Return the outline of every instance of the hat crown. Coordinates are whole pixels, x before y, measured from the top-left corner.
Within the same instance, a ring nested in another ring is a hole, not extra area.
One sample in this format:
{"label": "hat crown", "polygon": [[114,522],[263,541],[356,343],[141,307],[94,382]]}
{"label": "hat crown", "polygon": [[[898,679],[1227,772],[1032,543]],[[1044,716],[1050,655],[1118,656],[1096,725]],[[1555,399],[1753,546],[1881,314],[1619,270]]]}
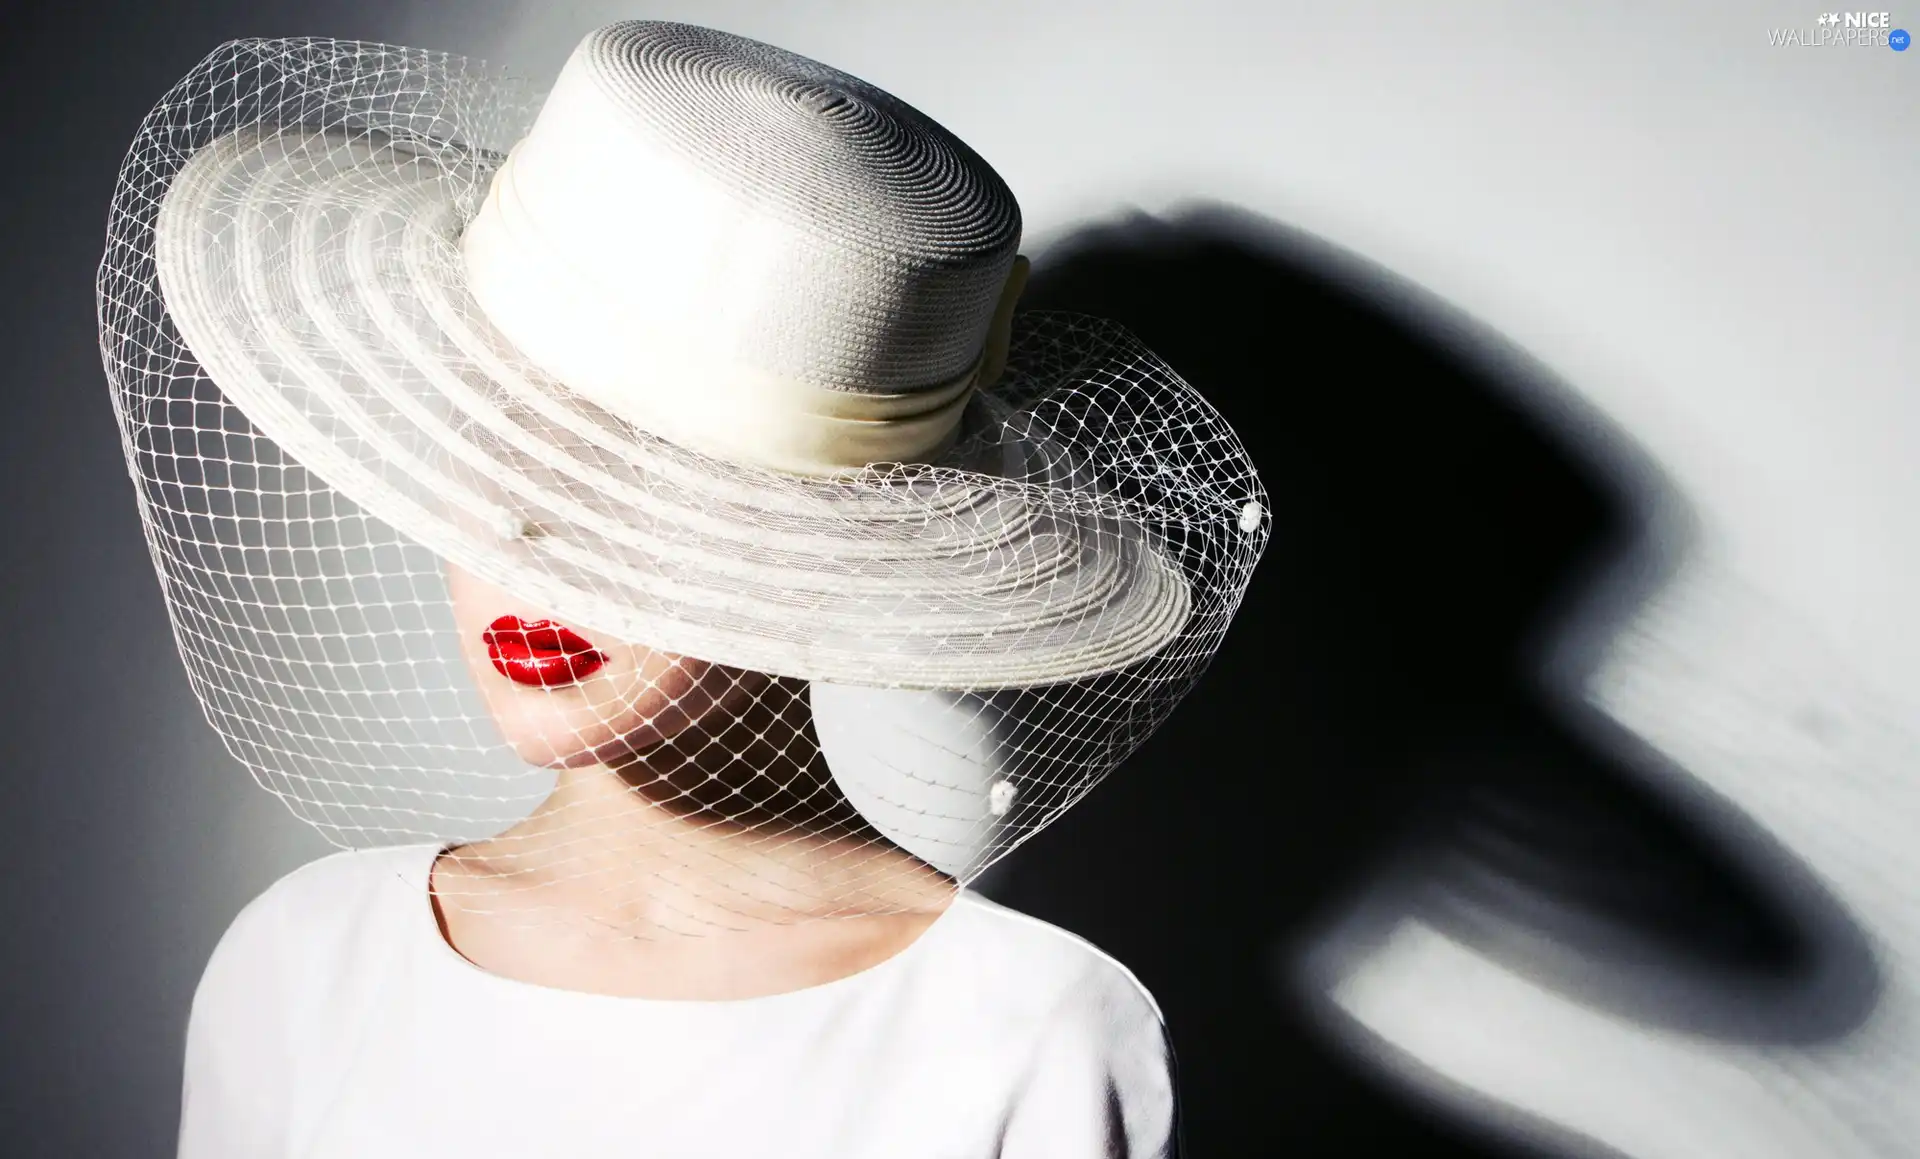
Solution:
{"label": "hat crown", "polygon": [[[726,417],[746,408],[776,416],[792,407],[867,420],[874,418],[815,396],[922,395],[950,402],[981,354],[1015,259],[1021,227],[1017,203],[1003,180],[964,143],[907,104],[866,82],[791,52],[710,29],[656,22],[625,22],[595,31],[572,54],[526,137],[515,146],[462,239],[470,287],[485,313],[533,362],[616,414],[709,450],[733,440]],[[860,449],[843,466],[868,462]]]}

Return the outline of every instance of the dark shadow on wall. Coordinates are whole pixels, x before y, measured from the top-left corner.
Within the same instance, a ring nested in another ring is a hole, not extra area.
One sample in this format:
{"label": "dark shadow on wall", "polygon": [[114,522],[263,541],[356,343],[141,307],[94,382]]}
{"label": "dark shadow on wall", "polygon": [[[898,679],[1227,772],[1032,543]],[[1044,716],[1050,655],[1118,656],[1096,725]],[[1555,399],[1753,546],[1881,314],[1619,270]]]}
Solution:
{"label": "dark shadow on wall", "polygon": [[[1276,984],[1272,965],[1355,899],[1389,862],[1428,874],[1420,902],[1450,918],[1449,931],[1495,954],[1548,944],[1581,959],[1582,977],[1605,972],[1610,952],[1709,994],[1730,974],[1778,981],[1781,994],[1818,989],[1821,997],[1689,1029],[1799,1039],[1839,1033],[1862,1018],[1875,986],[1864,939],[1804,877],[1741,848],[1710,839],[1647,786],[1681,773],[1552,709],[1536,677],[1546,641],[1576,648],[1600,639],[1662,579],[1684,549],[1690,518],[1655,469],[1537,365],[1412,286],[1318,240],[1230,210],[1202,207],[1164,220],[1138,217],[1078,232],[1039,254],[1023,307],[1082,311],[1122,321],[1218,406],[1251,450],[1273,501],[1273,537],[1232,634],[1198,691],[1115,777],[982,882],[984,893],[1081,933],[1132,967],[1163,1005],[1179,1059],[1187,1139],[1192,1157],[1369,1153],[1508,1157],[1538,1153],[1456,1122],[1377,1075],[1335,1044],[1305,1004]],[[1616,987],[1619,1017],[1687,1023],[1688,1006],[1635,1010],[1630,981]]]}

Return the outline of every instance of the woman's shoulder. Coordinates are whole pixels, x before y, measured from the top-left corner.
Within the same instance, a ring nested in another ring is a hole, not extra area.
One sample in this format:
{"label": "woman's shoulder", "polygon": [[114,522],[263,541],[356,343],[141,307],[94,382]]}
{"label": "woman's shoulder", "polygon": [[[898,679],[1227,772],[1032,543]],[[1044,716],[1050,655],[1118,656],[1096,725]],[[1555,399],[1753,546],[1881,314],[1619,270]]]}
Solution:
{"label": "woman's shoulder", "polygon": [[1107,1022],[1136,1025],[1157,1033],[1164,1020],[1150,992],[1128,968],[1081,936],[968,891],[957,898],[950,943],[956,951],[946,957],[969,978],[969,988],[994,996],[995,1005],[1027,1018],[1078,1014]]}
{"label": "woman's shoulder", "polygon": [[287,873],[254,898],[235,919],[230,934],[253,927],[287,925],[322,935],[338,924],[364,918],[370,910],[390,908],[405,897],[423,907],[427,905],[426,877],[437,848],[425,845],[403,846],[340,851],[311,861]]}
{"label": "woman's shoulder", "polygon": [[1173,1154],[1178,1116],[1171,1044],[1157,1002],[1131,970],[1081,936],[970,893],[962,895],[956,915],[953,989],[970,992],[974,1000],[962,1003],[972,1037],[1000,1039],[1018,1048],[1019,1058],[1008,1071],[1019,1076],[1004,1125],[1003,1154],[1112,1154],[1148,1156]]}
{"label": "woman's shoulder", "polygon": [[192,1001],[186,1045],[182,1140],[211,1129],[222,1137],[246,1135],[266,1147],[297,1104],[301,1077],[337,1063],[335,1055],[352,1036],[348,1031],[370,1006],[406,935],[408,917],[430,923],[424,878],[435,849],[422,846],[336,853],[285,874],[245,906],[227,928],[203,971]]}
{"label": "woman's shoulder", "polygon": [[425,880],[435,849],[427,845],[342,851],[314,860],[286,874],[249,902],[232,921],[213,952],[201,982],[202,995],[229,979],[244,980],[248,986],[270,985],[277,981],[292,983],[300,975],[338,970],[343,960],[361,954],[402,930],[410,905],[426,908]]}
{"label": "woman's shoulder", "polygon": [[425,904],[425,878],[438,847],[426,844],[336,851],[306,863],[285,874],[257,896],[241,913],[275,913],[317,906],[327,909],[373,901],[392,894],[396,887],[419,887],[421,904]]}

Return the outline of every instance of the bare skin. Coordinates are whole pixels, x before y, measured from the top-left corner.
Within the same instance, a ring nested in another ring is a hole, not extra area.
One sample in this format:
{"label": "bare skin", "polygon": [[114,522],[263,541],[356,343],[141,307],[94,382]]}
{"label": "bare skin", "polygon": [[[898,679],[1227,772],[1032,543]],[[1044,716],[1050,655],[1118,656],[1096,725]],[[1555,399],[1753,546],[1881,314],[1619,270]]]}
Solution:
{"label": "bare skin", "polygon": [[877,836],[835,789],[813,737],[803,684],[725,668],[584,634],[609,662],[578,684],[543,688],[518,685],[495,670],[480,639],[496,615],[542,618],[542,612],[455,568],[449,574],[455,616],[471,669],[504,736],[526,760],[559,769],[555,791],[531,816],[494,838],[448,850],[434,865],[430,893],[442,934],[451,946],[479,968],[515,980],[566,990],[652,999],[733,1000],[783,993],[831,982],[879,964],[913,944],[944,911],[955,893],[952,880]]}

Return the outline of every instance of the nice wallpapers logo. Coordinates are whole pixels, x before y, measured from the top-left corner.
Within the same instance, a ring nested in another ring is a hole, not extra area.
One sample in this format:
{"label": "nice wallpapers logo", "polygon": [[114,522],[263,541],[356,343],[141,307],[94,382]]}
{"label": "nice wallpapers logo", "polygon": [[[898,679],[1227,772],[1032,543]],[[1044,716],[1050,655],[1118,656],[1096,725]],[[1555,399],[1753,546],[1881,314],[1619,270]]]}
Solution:
{"label": "nice wallpapers logo", "polygon": [[1809,27],[1782,27],[1769,30],[1769,42],[1775,46],[1792,47],[1886,47],[1902,53],[1910,46],[1911,36],[1905,29],[1894,27],[1889,12],[1821,12]]}

